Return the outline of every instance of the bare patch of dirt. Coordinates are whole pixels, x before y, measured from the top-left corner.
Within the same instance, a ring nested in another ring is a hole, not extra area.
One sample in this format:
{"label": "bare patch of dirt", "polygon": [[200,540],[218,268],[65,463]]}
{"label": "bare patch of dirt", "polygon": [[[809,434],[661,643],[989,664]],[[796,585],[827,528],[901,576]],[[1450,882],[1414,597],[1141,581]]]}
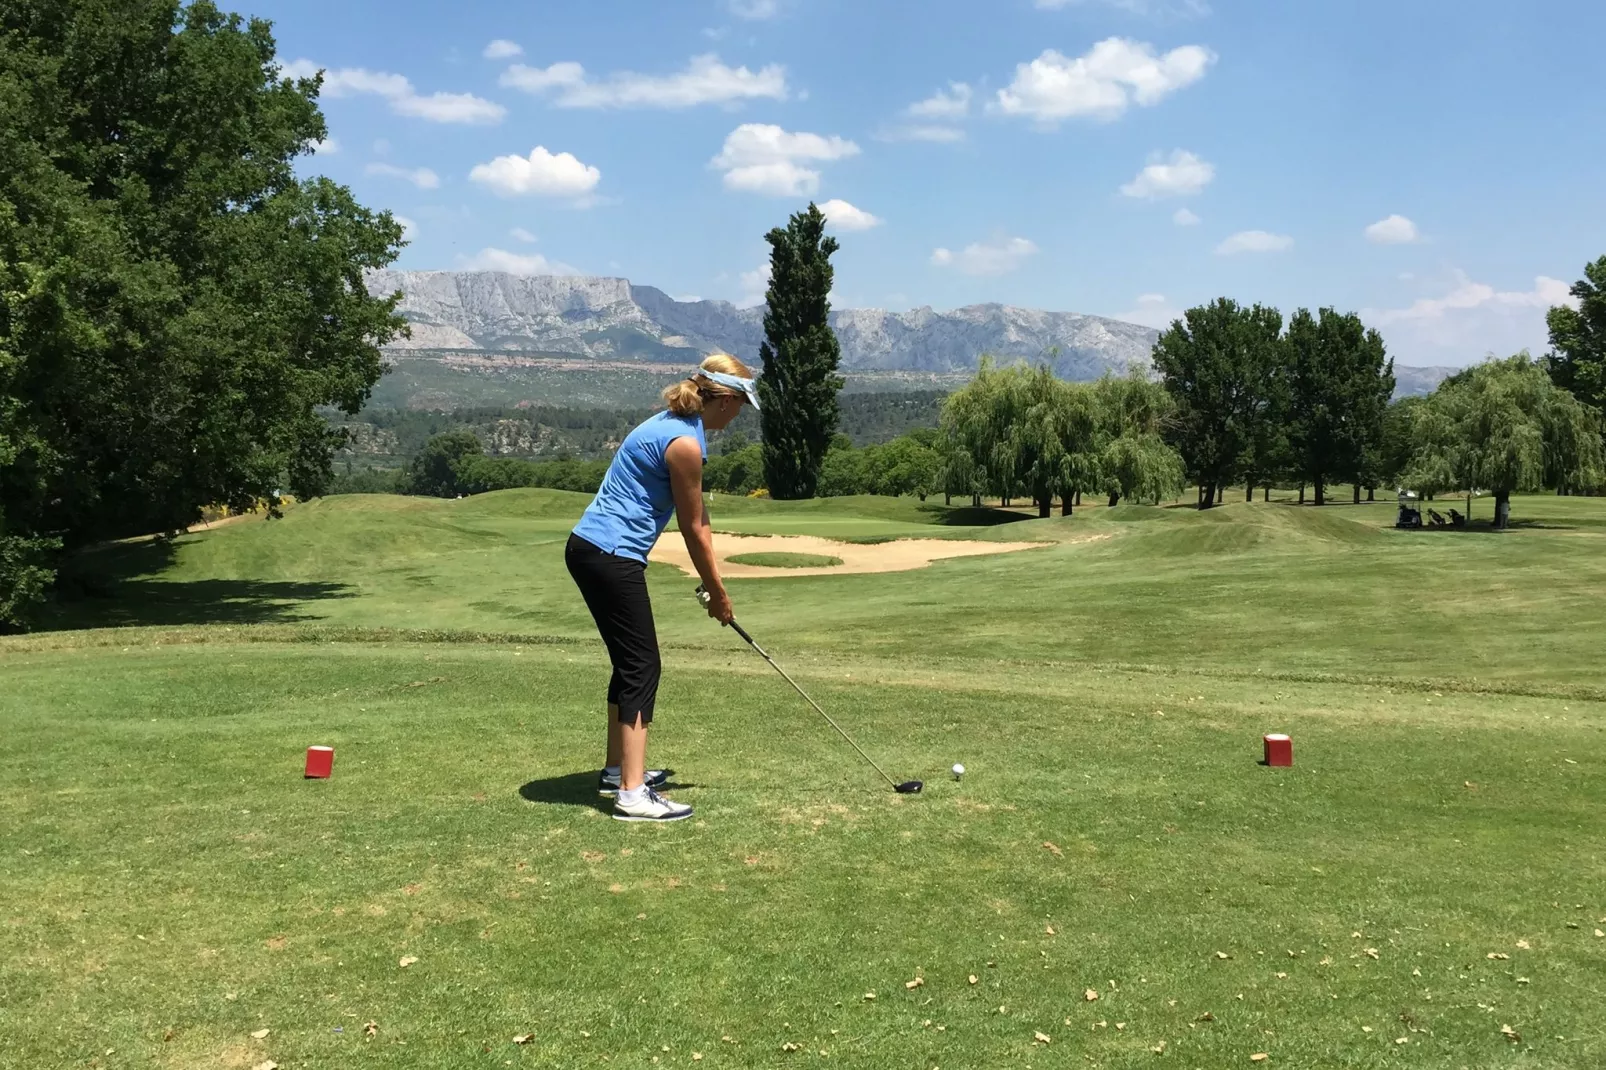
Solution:
{"label": "bare patch of dirt", "polygon": [[[1056,545],[1052,543],[927,539],[903,539],[871,544],[842,542],[815,536],[762,536],[715,533],[712,542],[722,578],[749,578],[891,572],[922,568],[937,560],[958,557],[1007,553]],[[840,558],[841,565],[797,568],[781,568],[731,563],[728,557],[757,552],[778,552],[812,554]],[[651,551],[650,560],[670,564],[691,575],[697,574],[682,540],[666,537]]]}

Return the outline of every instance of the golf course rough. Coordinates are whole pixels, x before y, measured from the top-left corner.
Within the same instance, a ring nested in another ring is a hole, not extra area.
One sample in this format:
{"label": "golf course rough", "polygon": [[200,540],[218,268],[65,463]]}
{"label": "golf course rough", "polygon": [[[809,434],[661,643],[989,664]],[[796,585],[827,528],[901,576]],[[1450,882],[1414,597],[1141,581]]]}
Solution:
{"label": "golf course rough", "polygon": [[[647,568],[666,667],[650,755],[677,771],[668,793],[697,807],[696,819],[668,829],[618,824],[596,793],[608,660],[561,560],[584,496],[522,490],[446,502],[373,496],[323,499],[173,541],[103,547],[82,562],[101,574],[97,597],[58,604],[46,631],[0,640],[0,1067],[439,1066],[939,1066],[1606,1067],[1606,847],[1597,831],[1606,800],[1606,499],[1536,496],[1514,503],[1536,525],[1502,534],[1389,531],[1392,507],[1240,503],[1210,511],[1122,506],[986,526],[988,515],[886,499],[715,506],[716,523],[763,535],[1030,542],[1036,550],[946,559],[927,569],[731,584],[737,616],[881,765],[928,784],[919,797],[893,794],[739,638],[709,621],[680,569]],[[1297,767],[1259,766],[1265,732],[1299,740]],[[337,748],[332,778],[303,780],[306,746]],[[986,775],[948,776],[955,759]]]}

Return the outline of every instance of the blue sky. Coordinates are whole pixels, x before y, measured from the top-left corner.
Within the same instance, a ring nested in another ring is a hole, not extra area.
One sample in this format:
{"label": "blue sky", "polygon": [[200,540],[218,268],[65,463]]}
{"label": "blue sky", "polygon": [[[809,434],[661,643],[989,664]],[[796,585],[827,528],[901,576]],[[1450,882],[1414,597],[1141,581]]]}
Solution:
{"label": "blue sky", "polygon": [[244,11],[271,19],[289,71],[328,70],[324,104],[332,143],[305,163],[409,221],[411,240],[397,266],[416,269],[486,267],[624,276],[674,294],[755,303],[762,293],[763,233],[811,200],[829,205],[838,238],[837,307],[946,308],[986,301],[1116,316],[1162,326],[1177,310],[1212,298],[1362,311],[1402,364],[1460,364],[1545,343],[1543,312],[1606,246],[1606,146],[1596,48],[1606,36],[1606,4],[1464,0],[988,0],[593,0],[575,3],[260,0]]}

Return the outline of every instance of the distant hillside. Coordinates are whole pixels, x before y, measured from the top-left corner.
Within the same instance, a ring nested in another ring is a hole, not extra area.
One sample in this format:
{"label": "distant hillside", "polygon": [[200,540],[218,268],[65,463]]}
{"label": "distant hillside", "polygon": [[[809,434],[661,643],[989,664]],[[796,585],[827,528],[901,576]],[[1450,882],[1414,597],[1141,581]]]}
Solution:
{"label": "distant hillside", "polygon": [[[378,293],[403,292],[400,310],[413,326],[413,338],[396,342],[394,350],[479,351],[487,358],[503,353],[686,365],[713,351],[725,351],[756,363],[763,331],[761,308],[739,309],[725,301],[678,302],[654,287],[634,285],[625,279],[578,276],[518,276],[500,272],[384,271],[369,275],[369,290]],[[1101,317],[984,303],[941,313],[925,307],[901,314],[868,308],[833,311],[831,321],[841,345],[844,371],[905,371],[946,374],[974,370],[983,353],[1003,359],[1051,359],[1055,372],[1066,379],[1092,379],[1107,371],[1147,365],[1157,332],[1150,328]]]}
{"label": "distant hillside", "polygon": [[1425,367],[1395,366],[1394,371],[1396,379],[1395,397],[1419,396],[1432,393],[1441,381],[1459,369],[1439,366]]}
{"label": "distant hillside", "polygon": [[[400,309],[411,325],[412,339],[400,339],[386,351],[391,370],[374,391],[374,406],[441,410],[526,403],[564,406],[633,408],[653,405],[661,388],[710,351],[726,351],[756,364],[762,335],[762,308],[739,309],[724,301],[677,301],[658,289],[615,278],[576,276],[522,276],[499,272],[383,271],[370,273],[367,284],[374,293],[403,292]],[[850,308],[831,313],[850,391],[954,390],[973,373],[982,354],[1010,360],[1048,360],[1061,378],[1080,381],[1148,366],[1157,330],[1103,317],[984,303],[941,313],[926,307],[902,313]],[[1396,367],[1398,397],[1428,393],[1453,369]]]}

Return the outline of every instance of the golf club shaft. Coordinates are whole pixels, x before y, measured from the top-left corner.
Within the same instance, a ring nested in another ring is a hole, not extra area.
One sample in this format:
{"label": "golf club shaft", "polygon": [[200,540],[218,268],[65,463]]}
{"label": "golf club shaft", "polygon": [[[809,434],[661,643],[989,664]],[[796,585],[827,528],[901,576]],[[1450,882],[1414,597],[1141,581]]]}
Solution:
{"label": "golf club shaft", "polygon": [[897,791],[898,784],[819,706],[751,636],[733,619],[729,623],[740,636],[778,672],[883,778]]}

